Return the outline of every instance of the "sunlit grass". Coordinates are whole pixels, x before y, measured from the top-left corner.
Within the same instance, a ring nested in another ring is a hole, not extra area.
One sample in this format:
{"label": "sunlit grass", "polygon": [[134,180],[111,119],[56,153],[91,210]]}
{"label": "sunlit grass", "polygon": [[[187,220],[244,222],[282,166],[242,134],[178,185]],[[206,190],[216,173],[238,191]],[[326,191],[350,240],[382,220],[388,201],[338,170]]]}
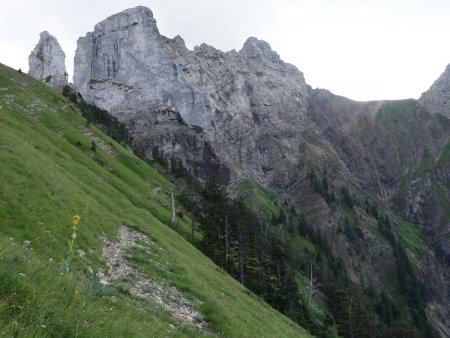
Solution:
{"label": "sunlit grass", "polygon": [[[196,337],[213,333],[234,337],[300,337],[306,335],[300,327],[271,308],[222,271],[170,227],[170,209],[162,205],[167,197],[156,188],[170,188],[171,183],[134,155],[92,126],[86,127],[84,119],[68,101],[51,89],[25,75],[0,65],[0,89],[0,110],[0,249],[2,261],[0,267],[0,335],[19,337],[126,337],[183,336]],[[155,271],[139,258],[141,253],[131,251],[131,258],[139,270],[151,277],[156,273],[170,284],[201,301],[199,308],[209,323],[211,332],[202,333],[175,320],[154,304],[119,292],[100,296],[85,290],[97,270],[106,264],[102,255],[103,238],[115,240],[120,225],[127,225],[149,236],[163,250],[155,257],[171,268],[167,271]],[[81,219],[73,246],[73,271],[70,275],[61,267],[68,250],[68,239],[72,230],[68,222],[73,215],[78,215]],[[87,132],[91,133],[115,151],[108,154],[98,142],[94,152]],[[185,214],[180,226],[187,231],[191,220]],[[22,248],[24,240],[29,242],[26,249]],[[9,249],[11,238],[16,243]]]}

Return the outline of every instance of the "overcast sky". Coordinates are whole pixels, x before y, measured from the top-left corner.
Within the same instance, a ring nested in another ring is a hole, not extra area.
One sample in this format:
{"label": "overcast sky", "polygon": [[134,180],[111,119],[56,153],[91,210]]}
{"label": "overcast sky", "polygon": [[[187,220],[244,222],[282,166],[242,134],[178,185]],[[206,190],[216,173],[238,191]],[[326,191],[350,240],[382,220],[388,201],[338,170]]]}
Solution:
{"label": "overcast sky", "polygon": [[47,30],[58,39],[66,55],[66,66],[71,77],[73,72],[73,61],[77,38],[93,30],[94,25],[108,16],[127,8],[143,5],[152,9],[161,33],[169,38],[181,34],[189,49],[204,42],[224,51],[241,48],[246,39],[251,36],[266,40],[284,61],[294,64],[304,73],[307,83],[314,87],[325,88],[337,94],[358,100],[416,98],[432,84],[450,62],[450,0],[228,0],[13,0],[2,3],[0,15],[0,62],[15,68],[28,69],[28,56],[38,41],[40,31]]}

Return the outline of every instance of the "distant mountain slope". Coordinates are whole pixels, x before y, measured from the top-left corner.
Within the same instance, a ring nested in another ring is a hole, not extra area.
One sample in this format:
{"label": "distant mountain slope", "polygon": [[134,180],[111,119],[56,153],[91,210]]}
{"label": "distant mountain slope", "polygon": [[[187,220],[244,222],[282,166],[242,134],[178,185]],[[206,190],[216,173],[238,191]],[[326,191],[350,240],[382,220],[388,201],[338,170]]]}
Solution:
{"label": "distant mountain slope", "polygon": [[[308,337],[304,330],[268,306],[223,272],[166,224],[170,223],[170,210],[162,204],[168,203],[164,189],[171,189],[171,183],[134,155],[85,121],[74,106],[61,95],[38,81],[0,64],[0,335],[20,337],[57,337],[62,336],[95,337],[204,336],[267,337]],[[204,324],[188,316],[174,316],[175,304],[171,309],[161,305],[151,295],[151,287],[158,288],[164,303],[170,304],[173,294],[177,295],[192,313],[199,313]],[[124,278],[117,280],[102,273],[112,284],[104,287],[95,276],[106,268],[108,254],[125,253],[125,257],[108,268]],[[70,259],[68,241],[73,231],[69,221],[75,213],[81,217],[74,242],[75,256]],[[184,227],[191,222],[184,215],[179,226]],[[116,272],[121,267],[130,273]],[[110,249],[101,251],[106,242]],[[141,297],[136,295],[136,290],[142,292]],[[119,227],[121,236],[117,239]]]}
{"label": "distant mountain slope", "polygon": [[[314,158],[313,162],[323,170],[340,173],[335,177],[344,177],[353,190],[352,196],[362,201],[370,195],[376,198],[373,202],[379,210],[389,211],[402,218],[401,222],[402,226],[410,224],[409,228],[393,229],[403,240],[405,245],[412,250],[410,258],[422,285],[427,303],[426,308],[427,316],[440,331],[441,337],[447,337],[450,333],[449,321],[450,315],[449,290],[450,280],[449,268],[450,254],[450,164],[448,153],[450,138],[450,120],[445,116],[430,109],[419,101],[411,99],[404,100],[358,103],[334,95],[326,90],[312,90],[308,115],[320,129],[319,135],[331,151],[325,151],[333,160],[320,160],[313,154],[310,145],[305,153],[308,158]],[[328,236],[332,238],[332,231],[327,222],[333,224],[336,218],[331,210],[327,211],[323,210],[312,215],[312,221],[328,230]],[[366,273],[374,275],[388,271],[385,264],[381,269]],[[360,227],[370,229],[370,222],[360,220]],[[349,263],[353,264],[360,259],[347,257]],[[419,234],[423,240],[413,239],[413,233]],[[373,255],[373,251],[367,247],[365,252]],[[296,198],[299,205],[306,199]],[[414,246],[421,249],[414,254]],[[340,252],[341,257],[347,254]]]}

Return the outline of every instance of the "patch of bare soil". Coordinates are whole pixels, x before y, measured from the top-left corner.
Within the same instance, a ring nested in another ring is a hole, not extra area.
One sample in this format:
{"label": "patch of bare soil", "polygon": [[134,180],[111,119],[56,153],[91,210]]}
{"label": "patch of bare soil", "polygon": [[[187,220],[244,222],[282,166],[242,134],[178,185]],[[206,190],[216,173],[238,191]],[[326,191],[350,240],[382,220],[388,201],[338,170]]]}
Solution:
{"label": "patch of bare soil", "polygon": [[[164,281],[154,280],[147,277],[128,264],[124,254],[130,247],[137,247],[145,250],[147,246],[155,245],[150,238],[143,234],[124,226],[119,227],[119,239],[116,243],[105,240],[105,245],[103,249],[103,255],[107,260],[107,269],[99,271],[100,282],[104,285],[113,285],[120,281],[127,281],[126,286],[130,293],[134,296],[146,299],[160,306],[171,314],[175,318],[185,323],[196,327],[203,330],[207,330],[207,325],[203,318],[202,314],[192,306],[192,302],[185,297],[180,290]],[[132,275],[132,278],[126,278]]]}

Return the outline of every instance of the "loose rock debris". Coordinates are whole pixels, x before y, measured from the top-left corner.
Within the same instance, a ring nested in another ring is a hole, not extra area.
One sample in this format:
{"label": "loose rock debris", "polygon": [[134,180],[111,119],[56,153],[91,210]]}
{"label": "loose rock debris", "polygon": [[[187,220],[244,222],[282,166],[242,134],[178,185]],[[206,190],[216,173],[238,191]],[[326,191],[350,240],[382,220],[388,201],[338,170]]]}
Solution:
{"label": "loose rock debris", "polygon": [[[203,330],[207,330],[207,325],[201,313],[192,307],[193,301],[188,300],[177,288],[164,281],[154,280],[149,278],[141,273],[136,269],[129,265],[125,257],[127,249],[135,247],[145,250],[147,246],[156,245],[150,238],[143,234],[124,226],[119,227],[119,239],[116,243],[104,239],[105,245],[103,249],[103,255],[107,260],[107,269],[102,269],[98,274],[102,285],[113,285],[120,281],[127,281],[126,286],[132,295],[141,298],[146,299],[160,306],[171,314],[175,318],[185,323],[196,327]],[[201,303],[198,300],[193,302]],[[132,276],[132,281],[129,277]]]}

